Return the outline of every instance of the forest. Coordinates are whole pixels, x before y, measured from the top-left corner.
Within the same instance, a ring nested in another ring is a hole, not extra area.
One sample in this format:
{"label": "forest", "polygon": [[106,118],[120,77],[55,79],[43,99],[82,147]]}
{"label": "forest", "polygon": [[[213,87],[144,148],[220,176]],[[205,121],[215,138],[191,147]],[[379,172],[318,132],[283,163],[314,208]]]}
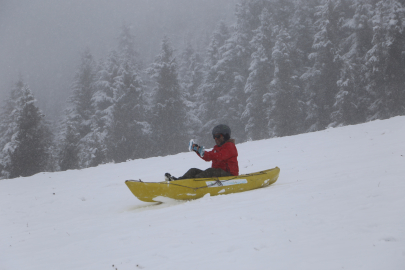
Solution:
{"label": "forest", "polygon": [[49,122],[38,106],[29,85],[21,77],[10,90],[9,97],[2,105],[0,119],[0,179],[34,175],[39,172],[87,168],[101,164],[155,156],[171,155],[187,150],[188,141],[192,138],[208,148],[214,145],[211,133],[212,127],[221,123],[229,125],[237,143],[292,135],[387,118],[405,114],[405,0],[241,0],[235,7],[236,23],[229,25],[221,20],[204,47],[196,42],[207,33],[193,33],[182,48],[174,48],[169,35],[162,37],[159,52],[152,63],[146,63],[136,45],[136,36],[125,22],[119,30],[116,48],[100,59],[95,59],[90,48],[83,51],[70,89],[71,93],[63,118],[57,124]]}

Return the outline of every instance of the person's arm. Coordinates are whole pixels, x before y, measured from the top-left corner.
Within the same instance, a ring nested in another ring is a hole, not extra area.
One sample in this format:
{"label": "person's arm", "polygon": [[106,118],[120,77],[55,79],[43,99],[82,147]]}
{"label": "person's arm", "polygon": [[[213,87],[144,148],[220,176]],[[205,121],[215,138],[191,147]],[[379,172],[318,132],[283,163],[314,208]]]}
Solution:
{"label": "person's arm", "polygon": [[204,160],[206,161],[217,160],[226,160],[232,157],[237,155],[236,149],[232,144],[228,143],[227,143],[223,145],[223,146],[216,149],[216,152],[213,151],[205,152],[204,157],[199,156]]}

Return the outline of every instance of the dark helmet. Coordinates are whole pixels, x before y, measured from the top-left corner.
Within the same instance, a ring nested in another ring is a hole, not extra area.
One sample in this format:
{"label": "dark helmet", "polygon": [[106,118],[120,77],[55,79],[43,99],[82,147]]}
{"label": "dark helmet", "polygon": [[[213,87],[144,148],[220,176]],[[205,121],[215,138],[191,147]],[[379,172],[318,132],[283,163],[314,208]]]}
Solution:
{"label": "dark helmet", "polygon": [[212,131],[212,135],[214,136],[216,134],[222,134],[224,137],[225,141],[229,140],[231,136],[231,130],[227,125],[221,124],[216,126],[215,126]]}

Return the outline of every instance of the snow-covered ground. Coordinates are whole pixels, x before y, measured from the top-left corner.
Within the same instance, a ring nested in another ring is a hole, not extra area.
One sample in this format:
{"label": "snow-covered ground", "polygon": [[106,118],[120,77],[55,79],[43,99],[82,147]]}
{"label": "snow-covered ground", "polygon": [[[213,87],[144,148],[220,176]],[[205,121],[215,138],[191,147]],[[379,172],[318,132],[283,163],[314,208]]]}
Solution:
{"label": "snow-covered ground", "polygon": [[203,198],[193,201],[154,204],[141,202],[130,192],[124,183],[125,179],[141,179],[145,181],[161,181],[165,172],[180,175],[191,167],[206,168],[210,165],[189,152],[171,156],[136,160],[118,164],[108,164],[88,169],[51,173],[41,173],[31,177],[0,181],[0,270],[91,269],[174,269],[178,270],[203,269],[317,269],[321,270],[330,269],[405,269],[405,117],[396,117],[391,119],[294,136],[238,144],[240,173],[249,173],[279,166],[281,170],[279,180],[269,187],[242,193]]}

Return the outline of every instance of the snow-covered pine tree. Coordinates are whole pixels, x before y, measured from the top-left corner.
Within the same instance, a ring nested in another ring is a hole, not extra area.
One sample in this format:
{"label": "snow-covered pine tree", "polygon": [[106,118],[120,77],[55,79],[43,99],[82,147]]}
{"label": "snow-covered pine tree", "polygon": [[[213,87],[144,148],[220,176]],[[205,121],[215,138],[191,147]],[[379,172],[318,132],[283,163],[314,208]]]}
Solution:
{"label": "snow-covered pine tree", "polygon": [[316,21],[315,16],[315,8],[319,1],[317,0],[294,0],[293,14],[291,16],[290,24],[288,28],[291,37],[294,49],[294,57],[291,58],[294,62],[295,68],[299,74],[303,74],[307,68],[311,66],[311,62],[308,57],[312,50],[313,38],[315,34],[315,30],[314,23]]}
{"label": "snow-covered pine tree", "polygon": [[178,73],[176,61],[173,48],[168,37],[166,35],[162,41],[160,54],[157,56],[155,61],[149,69],[150,74],[155,83],[155,88],[153,89],[154,97],[154,112],[152,126],[154,143],[149,146],[155,149],[154,153],[161,155],[177,153],[185,149],[186,132],[187,128],[185,124],[185,115],[186,113],[183,94],[178,78]]}
{"label": "snow-covered pine tree", "polygon": [[396,0],[391,0],[392,4],[388,14],[388,32],[387,39],[390,43],[388,46],[389,61],[387,64],[387,77],[391,78],[388,84],[389,89],[386,93],[388,97],[388,102],[387,107],[389,107],[391,116],[405,115],[405,41],[405,5]]}
{"label": "snow-covered pine tree", "polygon": [[340,51],[339,45],[342,38],[341,25],[345,15],[344,10],[347,6],[344,0],[323,0],[321,5],[317,7],[316,17],[318,18],[315,25],[317,31],[314,37],[313,50],[309,57],[313,62],[312,67],[300,77],[306,82],[306,94],[308,102],[308,115],[307,119],[308,131],[318,130],[326,128],[332,122],[331,115],[336,95],[338,92],[337,82],[339,78],[341,66]]}
{"label": "snow-covered pine tree", "polygon": [[113,109],[115,102],[114,98],[116,95],[117,90],[115,87],[115,79],[117,76],[120,64],[120,60],[117,51],[111,51],[106,59],[98,65],[94,87],[94,93],[91,100],[95,112],[92,123],[92,132],[86,136],[85,140],[89,150],[89,154],[85,159],[87,168],[91,164],[97,165],[97,163],[101,163],[109,161],[107,158],[107,148],[109,132],[113,121]]}
{"label": "snow-covered pine tree", "polygon": [[189,128],[187,132],[189,138],[198,138],[199,130],[202,125],[202,123],[198,117],[198,109],[199,101],[197,97],[199,88],[203,82],[204,70],[203,60],[199,53],[195,51],[192,45],[190,40],[188,40],[183,51],[180,56],[179,73],[179,81],[184,94],[186,109],[186,126]]}
{"label": "snow-covered pine tree", "polygon": [[94,93],[94,85],[96,69],[96,64],[90,51],[87,49],[81,54],[81,61],[78,69],[76,72],[72,85],[72,94],[69,100],[69,105],[70,105],[66,111],[66,115],[63,121],[60,134],[59,157],[59,165],[61,170],[75,169],[79,168],[86,167],[88,152],[88,147],[84,138],[92,132],[92,118],[94,114],[94,110],[92,104],[92,97]]}
{"label": "snow-covered pine tree", "polygon": [[301,90],[298,84],[298,78],[295,74],[294,66],[291,60],[291,38],[287,31],[282,27],[281,27],[276,38],[276,42],[272,52],[272,60],[274,63],[274,76],[270,86],[269,94],[267,94],[267,99],[269,99],[271,104],[268,118],[269,122],[269,127],[272,136],[276,136],[281,137],[296,134],[299,132],[302,121],[300,118],[302,116],[301,109],[301,104],[299,100],[300,90]]}
{"label": "snow-covered pine tree", "polygon": [[180,56],[179,71],[179,80],[181,85],[185,92],[190,97],[187,99],[193,100],[198,88],[201,84],[203,80],[203,60],[199,53],[195,51],[190,41],[187,41],[184,49]]}
{"label": "snow-covered pine tree", "polygon": [[242,115],[246,108],[246,100],[245,87],[247,79],[249,75],[249,69],[251,61],[252,48],[250,42],[254,35],[253,31],[259,27],[260,23],[260,14],[265,5],[264,1],[256,0],[244,0],[236,6],[236,23],[233,32],[230,37],[220,49],[221,58],[216,65],[216,70],[220,81],[219,94],[216,105],[217,119],[217,123],[223,123],[229,125],[232,130],[232,136],[238,141],[246,141],[247,137],[245,129],[246,123],[242,120]]}
{"label": "snow-covered pine tree", "polygon": [[365,56],[371,45],[372,33],[371,19],[372,15],[372,6],[368,0],[357,0],[350,6],[354,13],[352,17],[347,20],[343,25],[350,33],[347,38],[342,40],[342,66],[340,78],[337,83],[339,91],[336,96],[336,101],[333,108],[332,119],[336,125],[347,125],[361,123],[366,121],[366,117],[368,102],[368,96],[365,90]]}
{"label": "snow-covered pine tree", "polygon": [[213,117],[206,117],[210,120],[204,122],[204,133],[208,133],[217,124],[221,123],[229,125],[232,130],[232,136],[238,141],[245,141],[247,137],[245,130],[245,124],[242,120],[242,115],[246,108],[246,100],[245,87],[246,81],[249,75],[249,70],[251,59],[252,50],[250,42],[254,35],[253,31],[259,27],[260,23],[259,17],[263,8],[265,5],[264,1],[256,0],[244,0],[236,6],[236,17],[237,21],[229,38],[225,41],[224,45],[219,48],[218,53],[219,57],[216,64],[208,70],[208,80],[204,82],[205,95],[212,96],[211,108],[214,110],[209,110],[209,114]]}
{"label": "snow-covered pine tree", "polygon": [[192,62],[192,58],[194,54],[194,50],[192,45],[190,41],[188,40],[185,45],[185,47],[181,53],[180,56],[179,66],[178,71],[178,75],[179,81],[182,87],[185,91],[185,93],[190,93],[192,92],[187,90],[192,87],[193,75],[193,71],[191,68]]}
{"label": "snow-covered pine tree", "polygon": [[58,148],[58,157],[59,169],[63,171],[65,170],[72,169],[80,168],[79,163],[79,151],[80,153],[79,144],[80,138],[79,133],[76,128],[75,122],[71,122],[67,119],[65,119],[62,128],[60,136],[60,140]]}
{"label": "snow-covered pine tree", "polygon": [[385,1],[379,1],[376,5],[375,10],[375,14],[372,19],[373,25],[373,32],[372,47],[367,53],[366,59],[367,73],[367,92],[371,95],[372,101],[370,108],[369,120],[378,119],[384,119],[392,116],[405,114],[405,53],[405,34],[404,30],[405,20],[405,11],[403,6],[397,0],[389,0]]}
{"label": "snow-covered pine tree", "polygon": [[269,90],[269,86],[273,76],[274,70],[274,66],[271,60],[272,49],[274,45],[272,38],[274,25],[271,22],[271,16],[266,7],[264,8],[260,17],[261,25],[254,31],[255,35],[251,41],[251,45],[254,52],[252,54],[252,61],[249,70],[250,73],[245,86],[245,92],[247,95],[246,107],[242,117],[245,121],[247,123],[245,129],[248,139],[257,140],[267,138],[270,136],[270,132],[268,128],[270,103],[265,97]]}
{"label": "snow-covered pine tree", "polygon": [[22,93],[21,89],[24,87],[24,81],[20,78],[15,84],[12,88],[10,92],[9,98],[4,101],[4,102],[0,116],[0,150],[10,141],[12,136],[15,132],[15,121],[14,117],[15,109],[17,105],[17,101],[20,97]]}
{"label": "snow-covered pine tree", "polygon": [[148,151],[147,145],[147,138],[149,134],[149,125],[145,120],[145,114],[143,94],[143,86],[141,81],[134,66],[130,66],[128,62],[124,60],[121,64],[116,77],[114,85],[117,90],[112,111],[112,119],[107,138],[108,154],[108,158],[117,162],[121,162],[130,159],[145,157]]}
{"label": "snow-covered pine tree", "polygon": [[[271,14],[271,24],[275,26],[277,25],[281,28],[287,29],[290,27],[291,23],[291,17],[293,16],[294,12],[295,5],[294,0],[273,0],[269,1],[265,1],[267,5],[266,5],[268,9]],[[308,3],[303,3],[303,8],[309,4],[311,4],[311,1],[308,1]]]}
{"label": "snow-covered pine tree", "polygon": [[119,65],[115,78],[114,76],[112,103],[111,118],[106,139],[107,143],[107,153],[108,159],[117,162],[121,162],[130,159],[145,157],[149,151],[149,148],[144,147],[150,143],[148,140],[150,129],[150,124],[146,122],[144,92],[144,86],[139,73],[139,69],[141,61],[135,47],[135,38],[132,34],[128,25],[124,24],[121,29],[119,37],[118,56],[119,54]]}
{"label": "snow-covered pine tree", "polygon": [[302,102],[306,99],[305,84],[306,82],[302,80],[302,75],[306,73],[310,69],[313,64],[309,57],[312,52],[313,41],[315,34],[317,31],[315,25],[316,18],[315,13],[316,8],[319,4],[320,0],[293,0],[293,12],[290,16],[290,21],[289,25],[286,29],[292,39],[288,43],[290,50],[289,60],[294,69],[294,76],[299,77],[293,81],[300,90],[295,92],[296,97],[300,102],[300,114],[298,118],[299,123],[297,132],[301,133],[306,131],[305,120],[308,114],[307,109],[308,107]]}
{"label": "snow-covered pine tree", "polygon": [[14,121],[9,123],[13,132],[11,139],[3,148],[3,157],[4,167],[2,172],[4,177],[11,178],[22,176],[29,176],[46,170],[49,160],[50,148],[52,141],[52,135],[43,118],[44,116],[35,104],[35,100],[31,91],[25,83],[20,82],[16,84],[21,94],[15,95],[19,98],[15,101],[15,106],[10,119]]}
{"label": "snow-covered pine tree", "polygon": [[197,113],[198,117],[202,123],[199,133],[201,134],[199,142],[203,145],[208,145],[212,143],[212,140],[206,136],[208,135],[217,122],[217,100],[220,95],[221,83],[221,74],[217,74],[217,65],[222,56],[218,50],[224,45],[226,40],[230,37],[230,30],[224,21],[220,21],[213,34],[207,49],[204,64],[204,77],[203,82],[198,89],[197,98],[199,104]]}
{"label": "snow-covered pine tree", "polygon": [[21,89],[24,87],[24,83],[21,77],[11,89],[9,98],[3,104],[1,113],[0,118],[0,179],[3,177],[7,177],[8,173],[4,169],[6,165],[8,157],[8,152],[5,146],[11,141],[12,137],[16,132],[17,125],[15,117],[16,117],[16,111],[17,103],[22,93]]}
{"label": "snow-covered pine tree", "polygon": [[145,113],[143,106],[142,87],[141,81],[135,76],[137,75],[127,73],[124,68],[119,71],[116,83],[123,84],[119,87],[125,87],[125,91],[121,95],[116,97],[112,113],[113,117],[107,138],[108,142],[108,158],[113,160],[116,162],[121,162],[130,159],[145,157],[148,150],[145,146],[147,140],[147,136],[149,132],[149,124],[144,121]]}
{"label": "snow-covered pine tree", "polygon": [[135,36],[132,34],[131,27],[130,25],[124,22],[120,28],[120,32],[118,38],[118,50],[121,60],[126,62],[127,63],[132,67],[137,70],[139,70],[142,68],[143,64],[138,51],[137,49]]}

